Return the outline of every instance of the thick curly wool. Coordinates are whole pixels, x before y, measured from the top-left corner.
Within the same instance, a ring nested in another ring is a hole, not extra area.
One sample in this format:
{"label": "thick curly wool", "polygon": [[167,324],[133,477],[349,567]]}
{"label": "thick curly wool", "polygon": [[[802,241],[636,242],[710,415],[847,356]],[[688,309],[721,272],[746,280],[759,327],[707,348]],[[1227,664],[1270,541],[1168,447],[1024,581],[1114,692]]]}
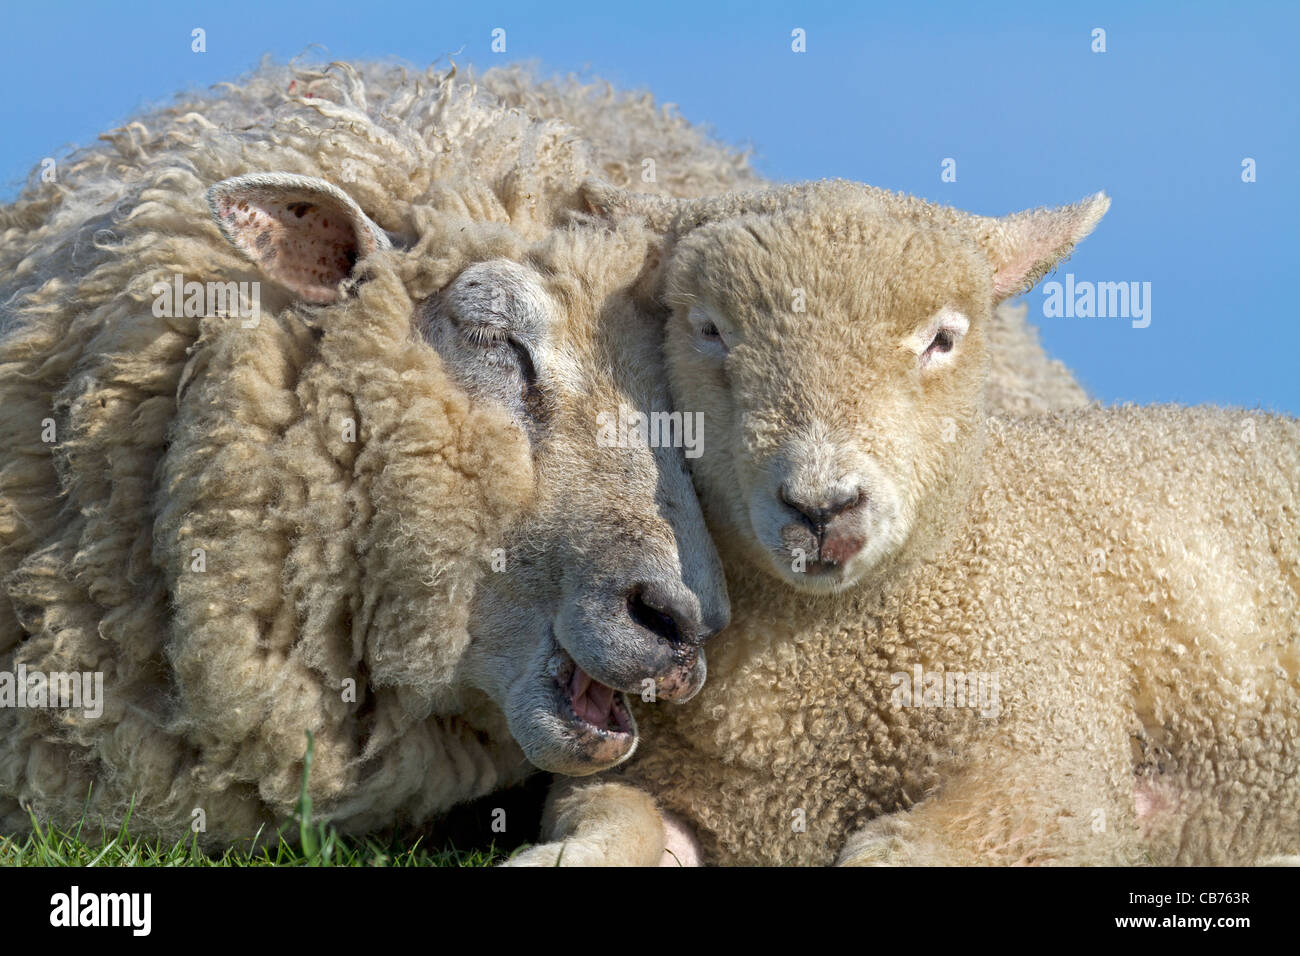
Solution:
{"label": "thick curly wool", "polygon": [[[184,834],[202,808],[212,844],[247,835],[287,817],[297,800],[307,729],[317,736],[311,791],[319,815],[350,829],[424,820],[450,805],[517,779],[528,770],[498,711],[452,679],[465,644],[469,597],[503,528],[528,505],[535,481],[526,445],[494,410],[473,407],[411,333],[412,309],[473,261],[522,257],[522,242],[542,236],[579,203],[577,186],[591,174],[619,178],[628,149],[653,139],[662,177],[676,188],[723,188],[747,176],[744,160],[640,99],[598,99],[576,83],[529,87],[518,71],[489,71],[481,87],[448,71],[412,75],[396,67],[335,65],[328,70],[267,66],[245,80],[142,116],[60,166],[56,184],[35,183],[0,215],[0,384],[3,467],[0,471],[0,670],[103,672],[107,709],[95,720],[78,711],[0,709],[0,833],[26,829],[29,806],[41,820],[122,819],[129,805],[137,833]],[[216,233],[203,197],[213,182],[266,169],[310,175],[341,185],[379,225],[412,243],[412,255],[376,254],[340,322],[322,329],[281,289],[263,282],[260,324],[251,330],[232,317],[155,316],[155,282],[258,280],[257,270]],[[613,141],[589,143],[567,122],[596,118]],[[527,114],[482,88],[496,87],[542,113]],[[348,678],[362,707],[343,697]]]}
{"label": "thick curly wool", "polygon": [[[1250,863],[1300,854],[1300,421],[1259,411],[1165,406],[1073,409],[1020,418],[988,414],[981,399],[998,336],[987,332],[994,304],[1069,252],[1105,214],[1106,197],[989,221],[854,183],[793,186],[724,202],[721,216],[699,203],[696,222],[680,224],[663,285],[672,306],[665,349],[676,403],[702,411],[712,441],[691,469],[728,576],[733,623],[712,647],[709,683],[684,706],[640,705],[646,745],[627,767],[594,783],[560,782],[545,815],[546,843],[517,862],[653,862],[683,828],[676,819],[646,820],[645,795],[695,833],[704,862],[737,864]],[[847,485],[856,493],[832,508],[830,495],[798,497]],[[787,290],[803,287],[808,308],[794,309]],[[785,534],[818,550],[796,555]],[[835,538],[844,549],[813,568]]]}
{"label": "thick curly wool", "polygon": [[702,197],[737,189],[757,188],[764,182],[749,165],[748,154],[725,150],[701,128],[685,121],[672,106],[658,107],[650,94],[617,91],[605,83],[582,84],[574,80],[539,80],[529,72],[516,69],[489,69],[480,76],[480,86],[528,115],[554,117],[581,131],[585,140],[591,145],[594,161],[607,183],[645,193],[682,198]]}
{"label": "thick curly wool", "polygon": [[[883,594],[814,598],[775,588],[766,575],[727,560],[734,624],[714,648],[709,683],[696,699],[680,707],[643,707],[646,746],[625,775],[694,825],[710,863],[825,864],[835,861],[852,832],[874,820],[846,854],[866,848],[876,859],[915,863],[1017,862],[1239,864],[1300,849],[1300,633],[1300,423],[1264,414],[1229,410],[1125,407],[1019,420],[991,419],[980,485],[955,548],[942,561],[921,566]],[[898,678],[922,670],[998,676],[998,713],[990,720],[973,708],[893,706]],[[892,839],[931,831],[953,840],[937,849],[912,840],[902,855]],[[927,810],[923,800],[941,784],[949,798]]]}

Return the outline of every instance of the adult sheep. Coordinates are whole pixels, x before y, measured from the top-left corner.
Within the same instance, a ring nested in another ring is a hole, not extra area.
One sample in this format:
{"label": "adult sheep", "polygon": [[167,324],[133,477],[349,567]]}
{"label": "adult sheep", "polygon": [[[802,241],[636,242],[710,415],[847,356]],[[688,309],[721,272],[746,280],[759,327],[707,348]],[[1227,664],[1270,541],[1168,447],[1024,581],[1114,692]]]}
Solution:
{"label": "adult sheep", "polygon": [[[686,699],[704,680],[703,642],[728,616],[719,568],[677,449],[600,441],[600,413],[668,407],[659,354],[660,326],[637,310],[632,295],[648,254],[644,231],[559,225],[583,175],[610,173],[565,123],[529,116],[447,73],[411,78],[386,67],[324,71],[266,68],[244,83],[140,117],[0,211],[0,403],[0,576],[0,674],[102,673],[103,709],[0,706],[0,833],[25,830],[30,820],[131,819],[136,833],[174,838],[202,825],[209,846],[244,838],[287,817],[298,799],[306,730],[317,739],[309,790],[318,816],[348,831],[424,821],[450,806],[521,778],[532,767],[585,774],[627,758],[637,739],[620,690]],[[681,136],[700,164],[735,165],[722,149],[706,157],[688,129]]]}
{"label": "adult sheep", "polygon": [[[1095,226],[1110,202],[1104,197],[993,221],[850,183],[811,184],[729,203],[690,204],[681,213],[662,289],[672,308],[666,353],[676,402],[703,412],[711,439],[692,471],[723,559],[736,618],[724,639],[713,648],[711,682],[682,709],[644,708],[647,746],[624,772],[567,787],[553,800],[546,818],[549,838],[563,843],[564,862],[656,862],[665,845],[718,863],[904,864],[1047,863],[1247,864],[1300,853],[1300,421],[1271,414],[1214,408],[1093,408],[1025,418],[988,417],[980,397],[986,379],[992,307],[1034,282]],[[549,843],[515,859],[519,864],[556,861],[561,844]],[[793,312],[786,296],[791,285],[807,289],[807,312]]]}

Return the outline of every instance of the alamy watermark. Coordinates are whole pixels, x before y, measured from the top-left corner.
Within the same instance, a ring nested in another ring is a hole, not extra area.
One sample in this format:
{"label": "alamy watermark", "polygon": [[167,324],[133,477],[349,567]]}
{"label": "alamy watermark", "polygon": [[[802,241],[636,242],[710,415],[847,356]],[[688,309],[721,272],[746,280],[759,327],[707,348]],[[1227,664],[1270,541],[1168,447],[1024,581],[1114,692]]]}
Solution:
{"label": "alamy watermark", "polygon": [[45,672],[28,669],[25,664],[19,664],[14,672],[0,671],[0,707],[14,708],[83,710],[86,718],[97,719],[102,715],[104,698],[104,677],[102,672]]}
{"label": "alamy watermark", "polygon": [[685,458],[697,458],[702,454],[703,428],[703,412],[638,412],[621,405],[617,412],[602,411],[597,416],[597,444],[601,447],[683,447]]}
{"label": "alamy watermark", "polygon": [[931,708],[968,708],[978,710],[981,716],[987,718],[997,717],[1000,711],[998,674],[994,672],[924,671],[920,664],[915,664],[910,672],[901,671],[891,674],[891,704],[896,708],[918,707]]}
{"label": "alamy watermark", "polygon": [[260,320],[260,281],[201,282],[197,281],[186,281],[183,275],[177,273],[170,282],[159,280],[149,290],[154,297],[153,314],[157,317],[194,317],[217,316],[240,318],[242,328],[256,328]]}
{"label": "alamy watermark", "polygon": [[1053,281],[1042,284],[1041,290],[1044,295],[1043,314],[1045,318],[1122,318],[1131,319],[1132,328],[1146,328],[1151,323],[1151,282],[1109,282],[1077,281],[1072,273],[1067,273],[1064,283]]}
{"label": "alamy watermark", "polygon": [[68,893],[56,893],[50,897],[51,910],[49,920],[51,927],[62,928],[95,927],[100,928],[128,928],[135,937],[149,936],[151,932],[152,894],[147,892],[81,892],[79,885],[72,885]]}

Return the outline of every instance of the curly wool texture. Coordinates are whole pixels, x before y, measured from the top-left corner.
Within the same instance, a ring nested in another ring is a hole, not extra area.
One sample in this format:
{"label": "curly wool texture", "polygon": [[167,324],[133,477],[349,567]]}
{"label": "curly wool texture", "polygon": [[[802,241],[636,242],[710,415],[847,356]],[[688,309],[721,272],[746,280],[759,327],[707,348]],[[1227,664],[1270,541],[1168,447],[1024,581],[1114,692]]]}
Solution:
{"label": "curly wool texture", "polygon": [[[640,786],[692,823],[711,864],[821,864],[833,862],[856,829],[847,856],[900,863],[1243,864],[1300,848],[1300,422],[1263,413],[1166,407],[1085,410],[1018,420],[990,418],[981,482],[954,548],[942,560],[923,565],[883,593],[852,591],[835,598],[812,598],[774,587],[765,574],[728,561],[734,623],[711,649],[710,678],[700,696],[682,707],[640,707],[646,745],[621,779]],[[918,665],[927,673],[999,675],[998,710],[991,719],[972,707],[896,706],[891,696]]]}
{"label": "curly wool texture", "polygon": [[[328,70],[266,66],[245,80],[141,116],[60,165],[57,184],[36,184],[0,214],[0,387],[4,457],[0,473],[0,670],[99,671],[105,675],[106,711],[96,720],[74,710],[0,709],[0,832],[26,830],[28,813],[63,823],[131,815],[137,833],[177,836],[204,810],[209,844],[247,836],[288,816],[298,798],[306,730],[317,738],[310,790],[318,814],[352,830],[423,820],[455,803],[511,782],[529,771],[495,707],[455,682],[470,596],[503,527],[528,506],[534,479],[526,443],[490,410],[475,409],[410,333],[412,308],[474,260],[520,256],[520,242],[541,236],[578,203],[578,184],[594,174],[623,180],[630,160],[653,143],[664,184],[683,189],[725,189],[749,176],[744,160],[642,98],[600,97],[573,82],[535,86],[518,70],[489,71],[479,86],[448,71],[412,75],[398,67],[336,64]],[[411,253],[374,255],[352,301],[329,328],[318,328],[284,291],[263,282],[260,324],[251,330],[232,317],[154,316],[155,282],[259,280],[210,221],[203,194],[216,181],[266,169],[319,177],[341,186],[383,227],[411,239]],[[589,121],[608,139],[590,142],[569,124]],[[344,699],[345,680],[356,680],[355,703]]]}
{"label": "curly wool texture", "polygon": [[[1021,418],[989,415],[979,407],[991,345],[982,334],[998,275],[1012,288],[1069,252],[1100,218],[1105,198],[1010,217],[1017,229],[854,184],[828,182],[761,198],[775,213],[705,225],[682,239],[669,266],[669,292],[689,303],[707,298],[739,338],[722,370],[701,357],[682,306],[669,322],[667,355],[676,401],[712,414],[714,439],[692,468],[728,577],[734,619],[710,649],[710,679],[698,697],[681,707],[639,707],[646,743],[623,777],[695,826],[707,861],[726,863],[1126,863],[1239,864],[1300,852],[1300,421],[1259,411],[1161,406],[1077,409]],[[784,587],[787,555],[761,543],[756,508],[777,489],[755,480],[825,449],[848,449],[889,471],[875,477],[853,456],[834,457],[832,476],[859,469],[860,491],[886,509],[917,502],[895,547],[839,592]],[[948,307],[971,319],[953,362],[928,376],[891,349]],[[782,310],[783,291],[805,286],[809,310]]]}

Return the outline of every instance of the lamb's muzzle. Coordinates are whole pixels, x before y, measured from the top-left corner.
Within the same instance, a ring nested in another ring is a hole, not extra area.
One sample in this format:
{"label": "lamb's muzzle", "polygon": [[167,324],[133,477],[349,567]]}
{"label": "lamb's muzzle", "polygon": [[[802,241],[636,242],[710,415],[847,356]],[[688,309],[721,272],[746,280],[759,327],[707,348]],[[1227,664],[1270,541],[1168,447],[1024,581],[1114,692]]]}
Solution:
{"label": "lamb's muzzle", "polygon": [[813,495],[803,495],[789,487],[789,483],[782,483],[778,489],[778,499],[795,513],[781,531],[781,538],[787,549],[800,552],[807,556],[805,574],[834,576],[865,544],[857,512],[867,504],[868,497],[861,486],[853,486],[851,490],[832,488]]}

